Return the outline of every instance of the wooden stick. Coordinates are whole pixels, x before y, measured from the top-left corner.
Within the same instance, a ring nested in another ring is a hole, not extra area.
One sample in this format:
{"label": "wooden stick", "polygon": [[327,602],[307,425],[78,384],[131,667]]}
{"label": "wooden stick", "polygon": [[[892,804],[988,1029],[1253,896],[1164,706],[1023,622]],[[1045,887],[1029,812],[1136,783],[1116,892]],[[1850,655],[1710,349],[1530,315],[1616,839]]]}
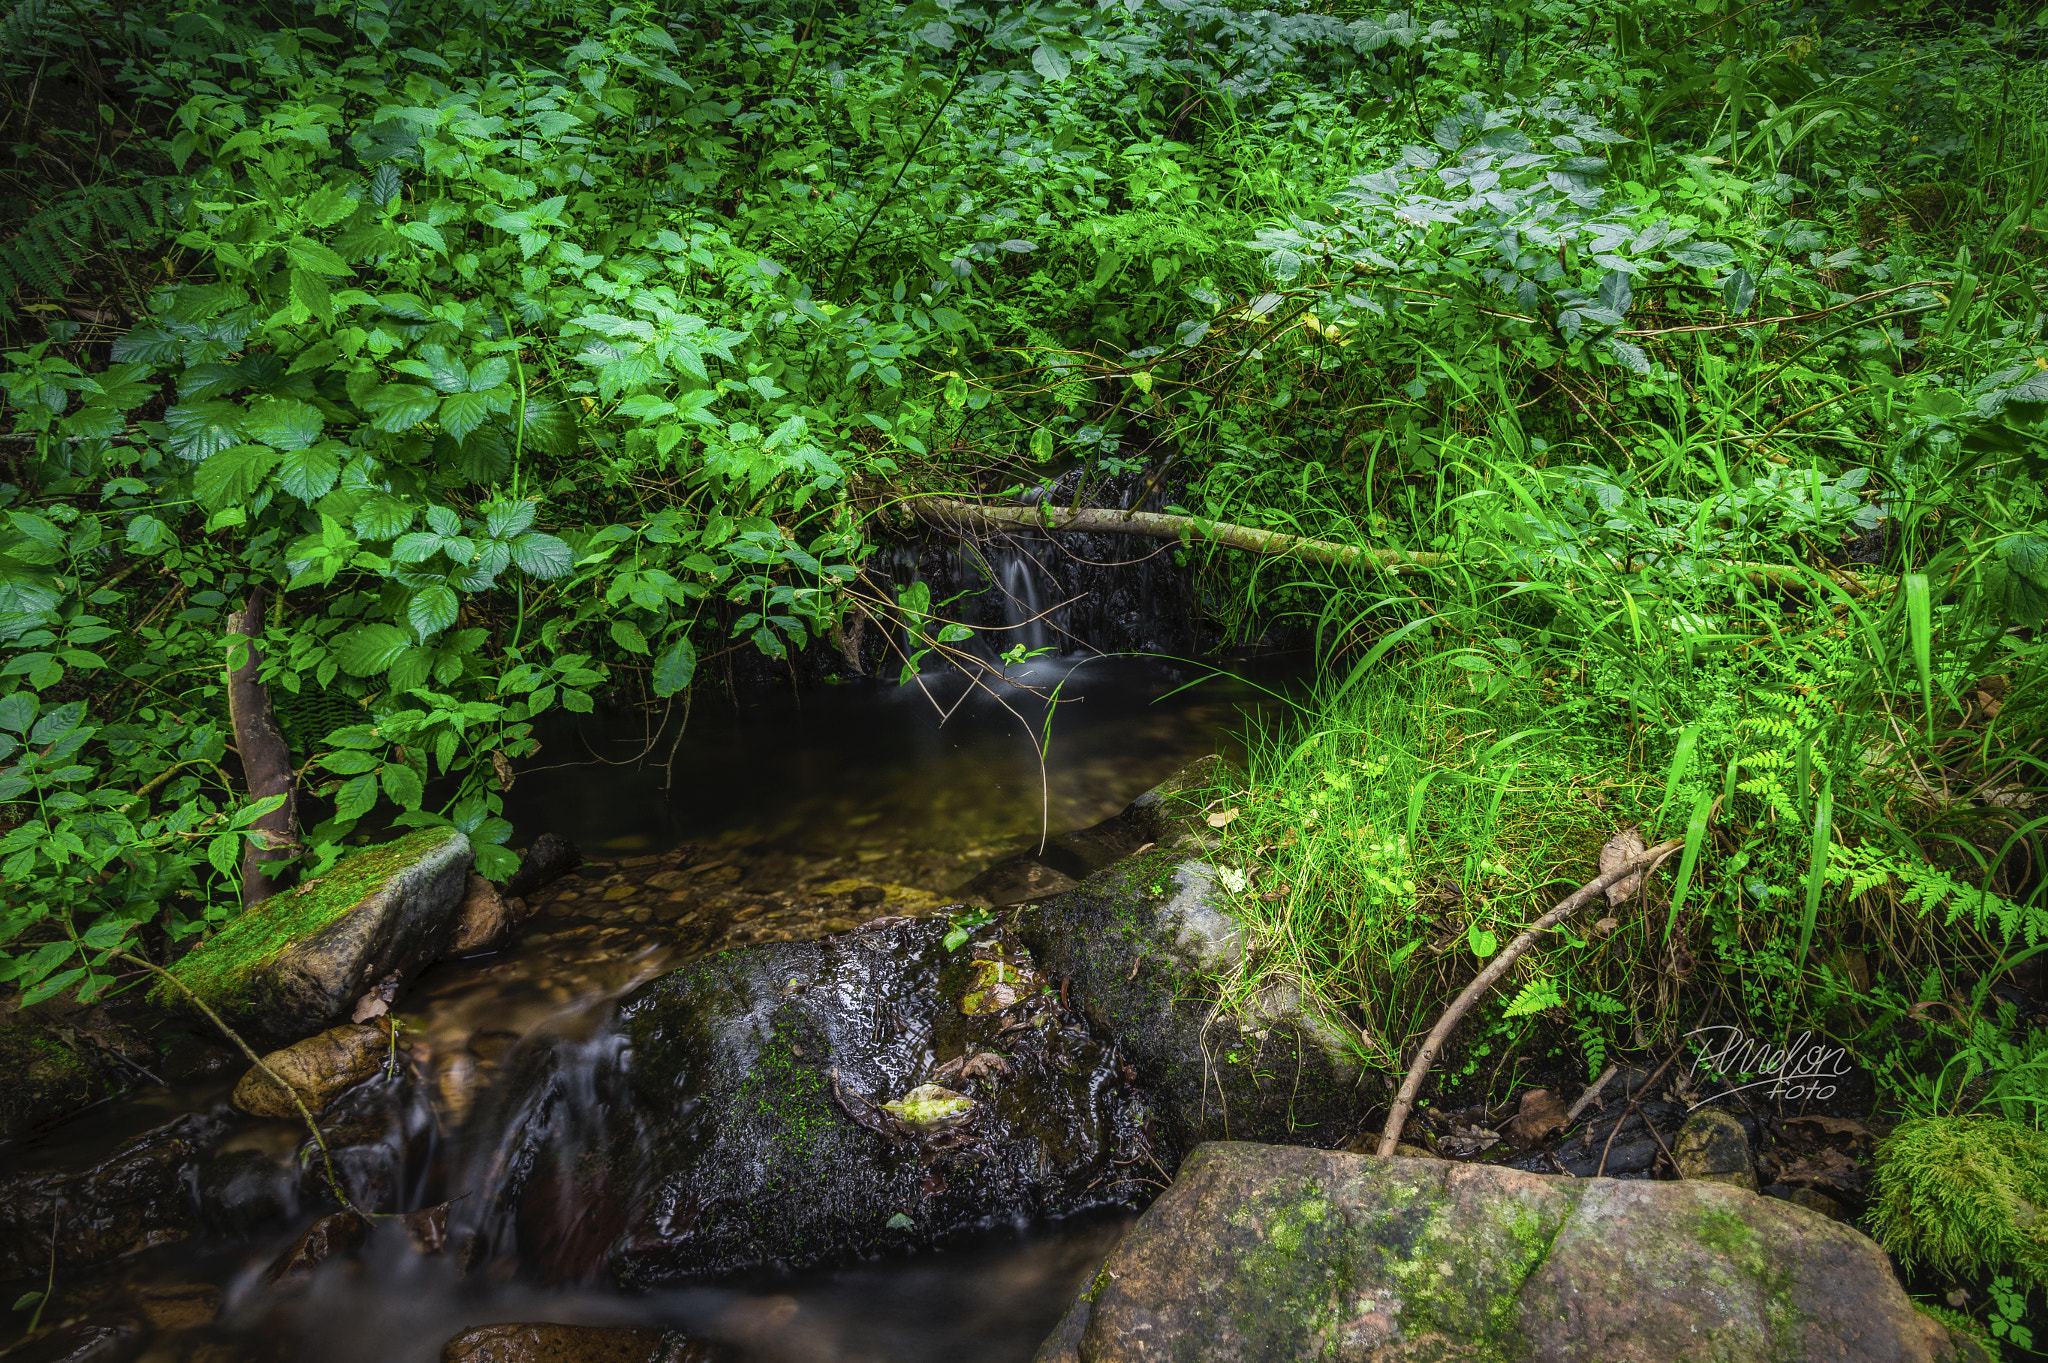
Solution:
{"label": "wooden stick", "polygon": [[1503,949],[1445,1010],[1420,1049],[1398,1093],[1383,1132],[1377,1152],[1382,1158],[1394,1155],[1401,1132],[1427,1074],[1455,1025],[1536,939],[1601,892],[1639,872],[1646,876],[1665,858],[1685,846],[1681,838],[1657,844],[1621,866],[1590,881],[1534,923]]}
{"label": "wooden stick", "polygon": [[[1113,533],[1191,542],[1202,541],[1266,556],[1287,556],[1334,566],[1355,566],[1393,574],[1420,573],[1456,567],[1461,560],[1450,554],[1346,545],[1194,517],[1154,512],[1049,506],[990,505],[937,496],[905,497],[900,505],[912,515],[931,524],[957,530]],[[1866,578],[1832,566],[1813,568],[1714,560],[1760,589],[1811,590],[1815,577],[1825,578],[1855,600],[1893,589],[1894,579],[1876,575]],[[1632,559],[1625,562],[1587,565],[1588,569],[1640,574],[1655,564]]]}

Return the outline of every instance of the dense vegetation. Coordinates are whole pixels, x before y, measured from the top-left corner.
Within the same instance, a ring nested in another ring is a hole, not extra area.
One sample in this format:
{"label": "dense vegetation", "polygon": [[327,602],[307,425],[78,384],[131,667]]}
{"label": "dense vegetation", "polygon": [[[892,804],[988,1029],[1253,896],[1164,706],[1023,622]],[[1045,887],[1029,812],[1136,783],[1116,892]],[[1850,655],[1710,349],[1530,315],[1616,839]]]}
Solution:
{"label": "dense vegetation", "polygon": [[[1589,1062],[1683,1032],[1705,1008],[1784,1034],[1817,1027],[1885,1077],[1887,1102],[1922,1117],[1992,1110],[2037,1125],[2048,1055],[1991,995],[2048,940],[2038,807],[2048,550],[2041,489],[2048,411],[2048,34],[2027,6],[1525,0],[1412,14],[1185,3],[747,3],[605,8],[578,0],[142,5],[26,0],[0,15],[0,321],[6,332],[0,511],[0,949],[23,1001],[110,985],[98,953],[130,941],[158,954],[238,911],[247,843],[318,874],[360,822],[461,825],[493,874],[509,867],[500,793],[545,713],[684,696],[708,657],[814,648],[852,612],[907,627],[910,649],[963,639],[928,593],[870,570],[906,498],[1010,492],[1074,470],[1170,488],[1214,617],[1242,638],[1283,624],[1314,644],[1319,682],[1296,727],[1263,741],[1226,827],[1261,944],[1243,984],[1284,971],[1352,1012],[1368,1059],[1390,1069],[1455,988],[1628,823],[1686,844],[1650,910],[1577,925],[1525,959],[1459,1054],[1467,1077],[1567,1046]],[[255,645],[300,784],[296,826],[249,792],[224,676]],[[1213,522],[1365,548],[1350,565],[1219,547]]]}

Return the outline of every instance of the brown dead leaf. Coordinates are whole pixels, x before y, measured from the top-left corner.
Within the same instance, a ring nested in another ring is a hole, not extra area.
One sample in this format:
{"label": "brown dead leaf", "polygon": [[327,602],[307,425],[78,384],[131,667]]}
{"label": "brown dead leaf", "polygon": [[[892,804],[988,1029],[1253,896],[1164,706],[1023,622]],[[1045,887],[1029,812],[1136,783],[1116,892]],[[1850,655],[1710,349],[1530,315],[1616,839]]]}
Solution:
{"label": "brown dead leaf", "polygon": [[1832,1135],[1845,1135],[1861,1140],[1876,1140],[1875,1134],[1860,1121],[1821,1115],[1804,1115],[1784,1119],[1787,1125],[1802,1123],[1817,1126],[1822,1132]]}
{"label": "brown dead leaf", "polygon": [[[1623,867],[1647,850],[1647,846],[1638,830],[1630,828],[1614,835],[1602,847],[1598,855],[1598,868],[1601,875],[1606,875]],[[1635,894],[1642,884],[1643,874],[1640,870],[1607,888],[1604,892],[1610,905],[1618,906]]]}
{"label": "brown dead leaf", "polygon": [[981,1052],[966,1060],[960,1070],[960,1076],[963,1080],[1010,1073],[1010,1066],[1007,1060],[994,1052]]}
{"label": "brown dead leaf", "polygon": [[1813,1187],[1824,1186],[1851,1193],[1861,1191],[1862,1173],[1860,1167],[1840,1150],[1828,1148],[1785,1164],[1779,1174],[1779,1182]]}
{"label": "brown dead leaf", "polygon": [[1241,815],[1238,807],[1233,807],[1207,815],[1205,821],[1210,827],[1221,829]]}
{"label": "brown dead leaf", "polygon": [[1517,1115],[1509,1122],[1505,1134],[1517,1145],[1526,1147],[1534,1144],[1567,1125],[1566,1106],[1556,1093],[1546,1089],[1537,1089],[1526,1092],[1521,1098]]}
{"label": "brown dead leaf", "polygon": [[1594,926],[1596,932],[1602,935],[1610,933],[1619,927],[1619,920],[1611,917],[1599,919]]}

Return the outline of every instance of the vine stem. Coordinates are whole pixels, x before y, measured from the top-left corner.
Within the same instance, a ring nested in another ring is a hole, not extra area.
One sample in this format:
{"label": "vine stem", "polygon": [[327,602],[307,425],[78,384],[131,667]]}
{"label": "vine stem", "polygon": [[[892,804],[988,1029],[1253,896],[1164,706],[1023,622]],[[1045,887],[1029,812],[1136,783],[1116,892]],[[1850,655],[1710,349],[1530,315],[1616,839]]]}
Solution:
{"label": "vine stem", "polygon": [[343,1207],[364,1216],[375,1216],[356,1205],[341,1183],[317,1120],[296,1089],[273,1070],[254,1049],[184,982],[154,963],[125,951],[115,951],[112,958],[142,969],[175,986],[245,1055],[256,1069],[288,1095],[299,1111],[321,1155],[326,1179],[330,1190]]}
{"label": "vine stem", "polygon": [[1611,871],[1594,878],[1536,921],[1496,956],[1445,1010],[1418,1052],[1397,1095],[1376,1151],[1382,1157],[1392,1156],[1424,1080],[1452,1030],[1477,1001],[1539,937],[1609,887],[1641,872],[1645,878],[1667,857],[1683,848],[1683,838],[1660,843]]}

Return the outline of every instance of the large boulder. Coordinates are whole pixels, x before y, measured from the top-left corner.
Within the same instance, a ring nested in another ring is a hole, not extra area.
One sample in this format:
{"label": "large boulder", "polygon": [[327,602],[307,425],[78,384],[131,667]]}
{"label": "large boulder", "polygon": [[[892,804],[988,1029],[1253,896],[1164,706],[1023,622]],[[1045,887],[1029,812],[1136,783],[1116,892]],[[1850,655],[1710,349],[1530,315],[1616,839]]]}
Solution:
{"label": "large boulder", "polygon": [[1493,1166],[1350,1155],[1303,1148],[1217,1143],[1193,1151],[1174,1183],[1125,1236],[1038,1355],[1038,1363],[1285,1363],[1289,1360],[1491,1360],[1599,1360],[1603,1363],[1924,1363],[1983,1359],[1982,1349],[1913,1309],[1880,1249],[1864,1236],[1801,1208],[1718,1184],[1545,1177]]}
{"label": "large boulder", "polygon": [[193,1013],[192,994],[244,1035],[273,1044],[287,1044],[351,1019],[359,999],[382,984],[399,984],[443,953],[453,931],[473,857],[467,837],[453,828],[422,829],[384,845],[359,850],[341,859],[325,875],[251,905],[169,969],[178,984],[159,981],[150,998],[163,1007]]}
{"label": "large boulder", "polygon": [[[1190,857],[1185,849],[1198,835],[1181,831],[1178,851],[1166,843],[1114,864],[1065,893],[1025,909],[1017,930],[1050,976],[1062,980],[1066,998],[1119,1044],[1160,1099],[1162,1121],[1180,1148],[1215,1139],[1337,1143],[1351,1135],[1368,1096],[1352,1046],[1353,1028],[1291,981],[1272,980],[1249,999],[1227,1006],[1222,982],[1244,958],[1244,933],[1230,912],[1227,870]],[[1168,837],[1189,821],[1158,799],[1145,814]]]}
{"label": "large boulder", "polygon": [[[949,951],[945,920],[899,920],[822,940],[741,947],[687,965],[629,995],[620,1012],[624,1101],[610,1104],[609,1160],[578,1159],[576,1170],[557,1170],[537,1155],[533,1197],[575,1207],[587,1225],[612,1215],[609,1267],[622,1283],[638,1287],[771,1265],[801,1267],[930,1245],[962,1229],[1052,1217],[1138,1199],[1147,1151],[1147,1098],[1129,1084],[1114,1049],[1090,1035],[1016,941],[993,929]],[[573,1278],[583,1266],[549,1258],[544,1273]]]}

